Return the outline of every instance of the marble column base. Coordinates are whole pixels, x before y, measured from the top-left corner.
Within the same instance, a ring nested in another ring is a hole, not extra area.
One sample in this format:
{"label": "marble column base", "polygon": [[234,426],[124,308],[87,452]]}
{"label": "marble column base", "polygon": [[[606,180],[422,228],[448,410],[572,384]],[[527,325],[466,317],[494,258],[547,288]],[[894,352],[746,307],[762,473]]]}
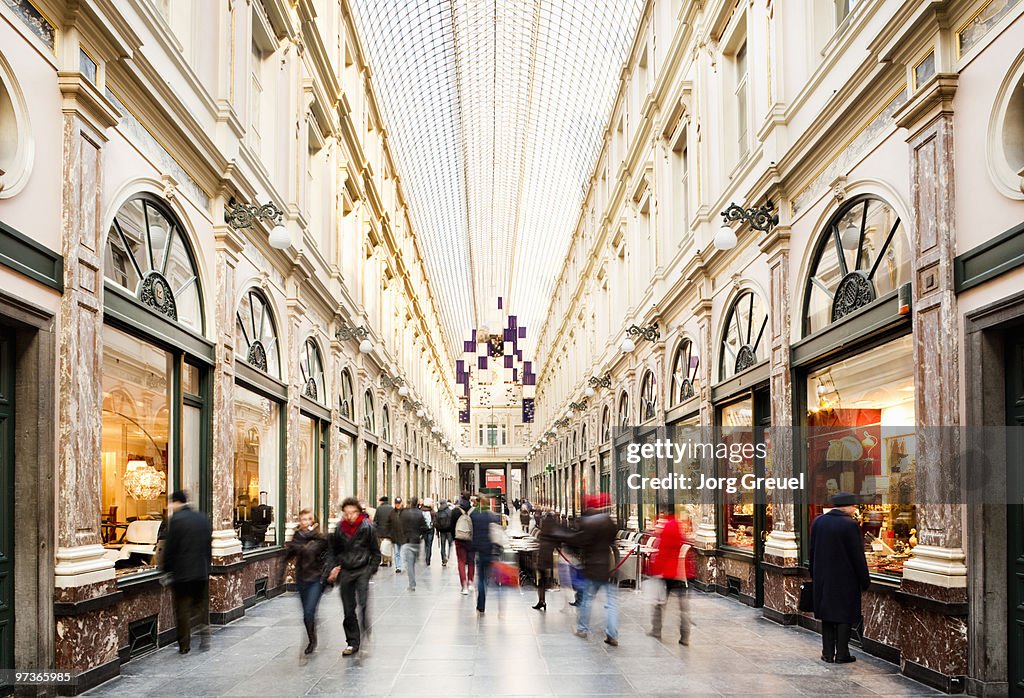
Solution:
{"label": "marble column base", "polygon": [[965,563],[965,554],[962,549],[923,545],[913,548],[913,555],[904,565],[904,580],[946,589],[967,589],[967,569]]}
{"label": "marble column base", "polygon": [[769,534],[765,542],[763,554],[766,562],[780,566],[789,567],[794,567],[798,565],[799,549],[795,533],[791,531],[773,530]]}
{"label": "marble column base", "polygon": [[76,677],[100,671],[103,675],[100,681],[110,678],[108,667],[113,666],[113,675],[119,663],[118,650],[118,629],[122,621],[120,602],[121,595],[113,578],[96,583],[59,587],[54,592],[55,612],[55,662],[57,671],[71,673]]}
{"label": "marble column base", "polygon": [[55,584],[56,588],[66,588],[92,585],[115,580],[114,561],[102,558],[107,551],[102,545],[95,544],[82,546],[58,548],[56,553]]}
{"label": "marble column base", "polygon": [[294,521],[290,521],[285,523],[284,532],[284,541],[287,542],[291,541],[298,526],[298,522]]}
{"label": "marble column base", "polygon": [[709,550],[714,549],[717,545],[717,531],[715,525],[710,523],[703,522],[698,525],[694,535],[695,547],[704,550]]}
{"label": "marble column base", "polygon": [[211,551],[214,559],[221,558],[225,558],[242,552],[242,542],[236,537],[234,529],[222,529],[213,531]]}
{"label": "marble column base", "polygon": [[214,556],[209,583],[209,606],[211,622],[218,624],[227,623],[244,615],[243,575],[245,563],[239,544],[239,551],[228,555]]}

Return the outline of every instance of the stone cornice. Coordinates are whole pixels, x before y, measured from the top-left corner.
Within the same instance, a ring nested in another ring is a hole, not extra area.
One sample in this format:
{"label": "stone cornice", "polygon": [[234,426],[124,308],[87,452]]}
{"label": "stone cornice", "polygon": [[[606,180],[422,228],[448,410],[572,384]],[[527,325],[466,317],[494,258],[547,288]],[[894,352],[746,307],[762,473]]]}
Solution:
{"label": "stone cornice", "polygon": [[915,138],[920,131],[929,126],[933,121],[941,116],[953,113],[953,100],[958,84],[958,73],[941,73],[935,75],[927,82],[903,105],[894,114],[894,120],[899,127],[909,130],[908,140]]}

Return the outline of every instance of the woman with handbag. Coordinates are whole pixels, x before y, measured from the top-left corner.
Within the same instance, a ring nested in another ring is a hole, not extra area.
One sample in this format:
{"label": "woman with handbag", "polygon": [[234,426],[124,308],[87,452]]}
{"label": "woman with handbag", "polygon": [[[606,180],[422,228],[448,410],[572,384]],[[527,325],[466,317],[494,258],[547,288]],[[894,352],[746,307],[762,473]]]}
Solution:
{"label": "woman with handbag", "polygon": [[295,578],[303,610],[303,618],[308,640],[304,653],[311,654],[317,647],[316,622],[316,613],[323,590],[323,578],[327,547],[326,537],[319,529],[311,509],[303,508],[299,515],[299,525],[287,547],[286,561],[295,558]]}

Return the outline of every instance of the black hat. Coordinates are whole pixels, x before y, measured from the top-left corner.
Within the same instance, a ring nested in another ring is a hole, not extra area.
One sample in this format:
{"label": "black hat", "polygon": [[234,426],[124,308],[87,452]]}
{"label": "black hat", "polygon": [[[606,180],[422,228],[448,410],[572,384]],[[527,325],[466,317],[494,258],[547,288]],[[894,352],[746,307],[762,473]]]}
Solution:
{"label": "black hat", "polygon": [[171,502],[186,503],[188,501],[186,493],[182,490],[176,490],[172,493],[171,498]]}
{"label": "black hat", "polygon": [[389,497],[386,495],[379,497],[379,502],[383,503],[387,503],[389,501]]}
{"label": "black hat", "polygon": [[854,494],[846,492],[840,492],[832,496],[831,501],[833,507],[851,506],[856,504],[856,498]]}

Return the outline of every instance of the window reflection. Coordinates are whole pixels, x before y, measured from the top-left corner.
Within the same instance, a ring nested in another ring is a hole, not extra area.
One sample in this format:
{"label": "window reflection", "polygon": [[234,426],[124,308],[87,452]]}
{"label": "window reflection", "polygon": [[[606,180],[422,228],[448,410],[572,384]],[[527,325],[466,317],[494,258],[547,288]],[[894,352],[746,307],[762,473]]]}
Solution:
{"label": "window reflection", "polygon": [[280,405],[240,385],[236,385],[234,397],[234,428],[235,444],[234,467],[234,495],[236,532],[246,550],[276,544],[275,509],[279,484],[281,456],[280,443]]}

